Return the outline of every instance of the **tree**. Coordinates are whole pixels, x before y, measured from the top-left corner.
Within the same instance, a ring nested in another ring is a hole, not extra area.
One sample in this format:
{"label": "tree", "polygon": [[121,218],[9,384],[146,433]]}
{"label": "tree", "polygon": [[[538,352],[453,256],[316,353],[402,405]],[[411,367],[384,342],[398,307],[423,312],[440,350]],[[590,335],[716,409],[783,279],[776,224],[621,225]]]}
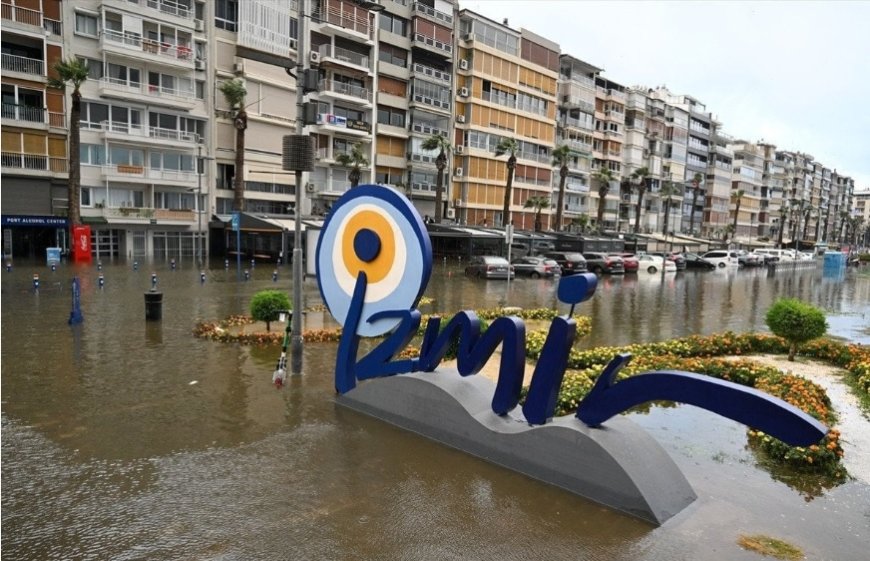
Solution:
{"label": "tree", "polygon": [[265,322],[267,331],[270,331],[270,322],[279,320],[279,312],[291,310],[292,305],[287,294],[281,291],[275,290],[264,290],[255,294],[251,300],[250,309],[250,313],[254,320]]}
{"label": "tree", "polygon": [[798,345],[825,335],[828,326],[823,312],[819,309],[798,299],[784,298],[776,301],[766,314],[766,324],[774,334],[787,340],[790,344],[789,349],[788,360],[793,362]]}
{"label": "tree", "polygon": [[789,208],[788,201],[783,201],[780,207],[780,213],[778,229],[778,238],[777,247],[782,249],[783,245],[783,236],[786,225],[786,219],[789,214]]}
{"label": "tree", "polygon": [[236,133],[235,160],[234,183],[233,210],[241,212],[245,210],[245,203],[244,194],[245,190],[244,179],[245,149],[245,139],[248,120],[245,103],[247,93],[243,79],[237,78],[222,83],[218,88],[221,92],[234,113],[233,122]]}
{"label": "tree", "polygon": [[664,222],[662,232],[664,236],[667,236],[669,227],[669,218],[671,207],[671,202],[670,197],[680,192],[678,186],[670,181],[668,181],[663,183],[660,193],[661,198],[664,202],[665,207]]}
{"label": "tree", "polygon": [[348,176],[351,188],[358,186],[362,174],[361,168],[370,164],[364,153],[362,147],[362,143],[357,143],[353,145],[350,153],[342,153],[335,156],[336,162],[345,167],[350,167],[351,170]]}
{"label": "tree", "polygon": [[738,190],[735,194],[736,198],[736,202],[735,213],[734,218],[732,224],[732,231],[736,238],[738,216],[742,202],[742,198],[745,194],[744,190]]}
{"label": "tree", "polygon": [[422,144],[422,149],[429,151],[438,151],[439,153],[435,161],[438,172],[436,182],[435,207],[435,223],[441,223],[443,214],[443,200],[444,170],[447,164],[447,154],[451,152],[452,148],[447,137],[439,134],[433,134],[426,139]]}
{"label": "tree", "polygon": [[695,173],[692,183],[692,205],[690,215],[690,223],[689,234],[694,236],[694,227],[695,211],[697,203],[697,199],[700,193],[701,185],[703,182],[703,175],[700,173]]}
{"label": "tree", "polygon": [[640,232],[640,222],[643,200],[644,195],[648,187],[648,179],[650,175],[649,169],[646,167],[641,167],[633,172],[631,176],[632,180],[637,181],[634,186],[638,196],[635,212],[635,218],[634,233],[637,234]]}
{"label": "tree", "polygon": [[524,208],[533,208],[535,211],[535,221],[534,225],[535,231],[539,232],[542,231],[541,214],[542,210],[550,206],[550,199],[546,196],[533,196],[525,201]]}
{"label": "tree", "polygon": [[71,228],[81,223],[80,197],[81,187],[80,138],[81,98],[80,87],[88,79],[88,67],[87,63],[74,57],[57,61],[53,67],[56,76],[48,78],[48,87],[65,91],[68,84],[72,86],[69,130],[68,217]]}
{"label": "tree", "polygon": [[802,241],[807,239],[807,233],[810,220],[813,217],[815,209],[809,205],[803,210],[803,218],[804,222],[801,237]]}
{"label": "tree", "polygon": [[517,140],[511,137],[502,137],[496,147],[494,153],[497,157],[506,154],[510,154],[506,163],[507,169],[507,178],[503,204],[502,223],[506,228],[510,222],[509,217],[512,192],[512,187],[516,162],[516,153],[519,147]]}
{"label": "tree", "polygon": [[572,150],[566,145],[561,145],[553,150],[552,155],[552,165],[559,168],[560,181],[559,186],[555,222],[555,231],[562,231],[564,204],[566,181],[568,173],[568,165],[572,156]]}
{"label": "tree", "polygon": [[610,189],[610,184],[614,179],[612,171],[606,167],[601,167],[599,170],[595,172],[594,177],[599,184],[598,191],[597,226],[599,232],[603,231],[603,220],[606,201],[606,197]]}
{"label": "tree", "polygon": [[583,214],[573,219],[572,224],[577,226],[579,228],[581,235],[585,233],[589,225],[590,219],[588,215]]}

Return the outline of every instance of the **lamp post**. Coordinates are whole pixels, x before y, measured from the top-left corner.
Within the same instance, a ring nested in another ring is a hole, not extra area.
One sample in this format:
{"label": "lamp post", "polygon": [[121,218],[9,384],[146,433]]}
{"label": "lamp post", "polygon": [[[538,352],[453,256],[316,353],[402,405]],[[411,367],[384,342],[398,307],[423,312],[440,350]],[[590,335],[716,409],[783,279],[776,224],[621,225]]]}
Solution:
{"label": "lamp post", "polygon": [[202,220],[203,203],[202,198],[202,181],[204,162],[214,160],[214,157],[202,157],[202,143],[197,146],[197,175],[198,179],[197,194],[197,202],[196,206],[197,214],[197,234],[195,238],[195,249],[198,269],[202,269],[203,265],[203,259]]}

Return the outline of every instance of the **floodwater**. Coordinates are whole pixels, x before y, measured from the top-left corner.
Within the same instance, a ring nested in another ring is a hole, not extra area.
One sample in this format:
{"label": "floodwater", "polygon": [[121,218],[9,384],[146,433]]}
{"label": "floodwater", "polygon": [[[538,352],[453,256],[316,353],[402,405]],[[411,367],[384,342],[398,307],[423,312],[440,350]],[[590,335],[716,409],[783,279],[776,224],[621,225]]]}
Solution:
{"label": "floodwater", "polygon": [[[189,263],[172,272],[164,262],[133,268],[121,261],[104,265],[105,288],[99,288],[97,266],[61,266],[55,273],[39,264],[16,263],[12,272],[2,272],[2,558],[14,560],[75,559],[168,559],[239,560],[262,559],[592,559],[596,560],[761,559],[735,545],[739,534],[765,533],[799,545],[810,559],[864,559],[870,538],[870,482],[855,480],[834,487],[765,469],[747,445],[743,426],[691,407],[657,408],[630,416],[660,441],[684,472],[699,497],[694,504],[658,528],[335,405],[332,379],[335,345],[306,344],[304,373],[278,392],[269,383],[280,350],[276,347],[253,348],[194,339],[191,332],[196,321],[245,313],[252,294],[266,288],[290,289],[290,267],[281,267],[278,283],[271,282],[274,266],[257,264],[250,281],[239,280],[236,269],[211,268],[203,285]],[[595,297],[577,308],[594,319],[588,345],[613,345],[727,330],[764,330],[764,313],[776,296],[798,296],[826,309],[833,335],[869,344],[870,280],[851,271],[829,279],[820,270],[768,275],[764,269],[602,279]],[[553,306],[553,280],[474,281],[463,278],[459,269],[438,264],[426,294],[435,300],[424,312],[507,305],[530,307]],[[144,296],[154,270],[164,297],[162,322],[144,322]],[[81,277],[84,323],[70,328],[70,278]],[[314,280],[305,282],[306,306],[321,303]],[[321,312],[308,313],[310,325],[330,324]],[[31,277],[40,273],[40,290],[33,292]]]}

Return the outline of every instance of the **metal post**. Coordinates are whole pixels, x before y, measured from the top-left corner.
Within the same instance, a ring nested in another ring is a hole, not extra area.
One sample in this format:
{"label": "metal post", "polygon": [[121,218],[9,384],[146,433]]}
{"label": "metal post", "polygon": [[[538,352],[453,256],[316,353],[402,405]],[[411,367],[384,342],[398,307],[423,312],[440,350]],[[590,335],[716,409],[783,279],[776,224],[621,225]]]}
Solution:
{"label": "metal post", "polygon": [[196,243],[195,248],[198,268],[202,270],[202,254],[201,250],[202,242],[201,238],[202,234],[202,229],[201,225],[202,221],[202,168],[203,164],[202,155],[202,145],[199,143],[198,148],[197,162],[198,182],[197,204],[195,206],[197,212],[198,220],[198,224],[196,236]]}
{"label": "metal post", "polygon": [[[303,174],[302,170],[296,170],[295,175],[295,196],[296,200],[294,222],[294,241],[292,257],[293,291],[293,306],[291,344],[291,373],[301,375],[303,362],[302,351],[302,277],[301,216],[303,209],[302,199],[304,191]],[[306,51],[308,19],[310,12],[310,5],[309,0],[299,0],[299,7],[297,53],[297,63],[296,67],[297,77],[297,100],[296,132],[298,136],[304,134],[304,107],[305,93],[301,78],[304,76],[309,57]]]}

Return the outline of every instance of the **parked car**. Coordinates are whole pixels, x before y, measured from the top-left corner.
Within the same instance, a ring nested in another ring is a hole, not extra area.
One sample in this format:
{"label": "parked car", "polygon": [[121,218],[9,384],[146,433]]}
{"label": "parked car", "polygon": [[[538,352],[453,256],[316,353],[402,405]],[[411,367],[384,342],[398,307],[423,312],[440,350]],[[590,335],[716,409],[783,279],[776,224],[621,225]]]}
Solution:
{"label": "parked car", "polygon": [[686,263],[685,259],[682,254],[678,253],[662,252],[650,252],[651,255],[656,255],[672,261],[674,262],[678,270],[686,270]]}
{"label": "parked car", "polygon": [[530,254],[529,248],[526,244],[522,243],[515,242],[510,245],[510,259],[524,257]]}
{"label": "parked car", "polygon": [[536,256],[534,257],[524,257],[511,261],[516,276],[528,276],[533,278],[552,277],[560,272],[560,266],[553,260]]}
{"label": "parked car", "polygon": [[684,253],[683,256],[686,261],[686,265],[688,269],[712,270],[716,269],[716,265],[696,254],[692,253]]}
{"label": "parked car", "polygon": [[553,242],[549,240],[533,240],[531,245],[532,251],[530,252],[534,255],[538,255],[545,254],[549,252],[555,251],[555,246]]}
{"label": "parked car", "polygon": [[479,278],[494,279],[503,279],[514,278],[515,274],[514,269],[507,260],[502,257],[494,256],[474,256],[464,270],[466,275]]}
{"label": "parked car", "polygon": [[740,266],[751,267],[762,266],[765,262],[764,258],[754,253],[751,253],[745,250],[738,250],[738,262]]}
{"label": "parked car", "polygon": [[581,253],[572,252],[562,252],[557,251],[553,252],[548,252],[543,256],[556,261],[561,268],[561,273],[566,276],[579,273],[583,273],[587,271],[587,264]]}
{"label": "parked car", "polygon": [[794,261],[794,250],[784,249],[763,248],[754,250],[754,253],[759,255],[766,256],[766,263]]}
{"label": "parked car", "polygon": [[714,251],[709,251],[702,255],[702,258],[714,264],[719,268],[724,268],[730,266],[739,266],[738,251],[720,250],[712,250]]}
{"label": "parked car", "polygon": [[623,261],[621,257],[612,256],[605,253],[593,252],[586,252],[582,254],[586,262],[588,271],[598,274],[608,273],[606,274],[623,274],[625,270]]}
{"label": "parked car", "polygon": [[626,273],[636,273],[638,270],[638,262],[637,258],[634,254],[628,253],[620,253],[618,254],[612,254],[610,255],[621,257],[623,261],[624,268]]}
{"label": "parked car", "polygon": [[665,273],[676,273],[677,269],[675,262],[664,258],[663,256],[644,253],[637,256],[639,267],[637,272],[646,272],[652,274],[660,273],[664,269]]}

